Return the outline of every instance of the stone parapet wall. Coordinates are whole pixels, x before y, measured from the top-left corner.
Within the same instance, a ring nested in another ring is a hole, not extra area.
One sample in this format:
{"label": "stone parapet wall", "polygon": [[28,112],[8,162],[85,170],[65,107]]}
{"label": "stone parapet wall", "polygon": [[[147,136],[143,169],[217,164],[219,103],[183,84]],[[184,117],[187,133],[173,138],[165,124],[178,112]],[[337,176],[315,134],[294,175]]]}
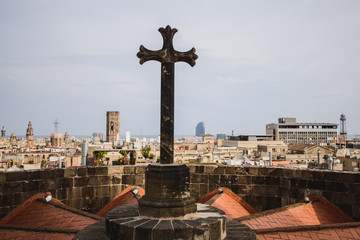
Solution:
{"label": "stone parapet wall", "polygon": [[[271,167],[236,167],[205,165],[187,165],[190,169],[190,192],[192,196],[198,199],[218,187],[227,187],[246,201],[257,210],[262,211],[291,204],[303,199],[305,194],[315,194],[322,195],[356,220],[360,221],[360,173],[330,171],[324,170],[294,169]],[[53,196],[67,205],[95,213],[98,211],[123,190],[130,185],[145,187],[145,166],[110,166],[106,167],[86,167],[59,169],[49,169],[34,171],[0,173],[0,219],[29,198],[37,193],[52,192]]]}
{"label": "stone parapet wall", "polygon": [[145,166],[111,166],[107,167],[85,167],[57,169],[46,169],[34,171],[0,173],[0,219],[7,215],[11,211],[36,194],[50,191],[55,198],[67,205],[90,212],[95,213],[107,204],[123,190],[130,185],[137,185],[143,188],[145,187]]}
{"label": "stone parapet wall", "polygon": [[226,187],[242,198],[258,211],[262,211],[292,204],[302,200],[305,195],[315,194],[324,196],[327,199],[356,220],[360,221],[360,173],[338,171],[282,168],[278,167],[238,167],[216,166],[193,166],[189,165],[190,171],[190,191],[193,196],[198,199],[218,187]]}

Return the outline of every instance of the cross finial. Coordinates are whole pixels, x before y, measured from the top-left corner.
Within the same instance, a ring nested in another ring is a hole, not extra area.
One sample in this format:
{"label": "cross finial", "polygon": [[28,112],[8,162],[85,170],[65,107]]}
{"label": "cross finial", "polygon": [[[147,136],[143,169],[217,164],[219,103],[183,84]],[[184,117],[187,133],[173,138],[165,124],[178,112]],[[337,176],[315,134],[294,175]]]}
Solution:
{"label": "cross finial", "polygon": [[150,60],[154,60],[158,61],[162,63],[173,63],[181,61],[187,63],[192,66],[196,65],[195,64],[195,60],[199,57],[195,53],[195,47],[186,52],[179,52],[174,49],[173,44],[173,37],[178,30],[175,28],[171,28],[169,25],[165,28],[160,28],[158,30],[161,34],[163,38],[163,45],[162,49],[155,51],[149,50],[142,45],[140,47],[140,51],[136,54],[140,59],[140,64]]}

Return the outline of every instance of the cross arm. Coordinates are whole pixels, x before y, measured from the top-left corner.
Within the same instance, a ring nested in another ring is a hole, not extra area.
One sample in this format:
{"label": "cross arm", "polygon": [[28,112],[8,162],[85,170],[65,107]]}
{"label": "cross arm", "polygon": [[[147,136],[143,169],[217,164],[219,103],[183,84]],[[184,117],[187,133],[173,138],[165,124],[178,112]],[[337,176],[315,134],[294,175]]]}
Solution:
{"label": "cross arm", "polygon": [[184,62],[188,63],[189,65],[193,67],[195,65],[195,61],[198,57],[195,53],[195,48],[192,48],[192,49],[186,52],[179,52],[175,50],[174,54],[175,56],[175,62],[181,61]]}
{"label": "cross arm", "polygon": [[141,65],[145,62],[151,60],[155,60],[161,62],[163,61],[163,55],[164,55],[163,51],[159,50],[157,51],[153,51],[146,48],[142,45],[141,45],[139,50],[141,50],[137,53],[137,57],[141,59],[139,61]]}

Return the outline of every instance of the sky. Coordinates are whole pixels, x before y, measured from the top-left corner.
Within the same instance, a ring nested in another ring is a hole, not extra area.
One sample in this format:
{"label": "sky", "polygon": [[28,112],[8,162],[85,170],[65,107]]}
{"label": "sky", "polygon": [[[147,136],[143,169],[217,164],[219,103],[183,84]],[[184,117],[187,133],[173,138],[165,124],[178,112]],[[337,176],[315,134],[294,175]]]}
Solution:
{"label": "sky", "polygon": [[342,112],[347,116],[347,133],[360,134],[359,92],[360,88],[360,0],[306,0],[290,1],[286,0],[182,1],[126,1],[64,0],[60,1],[38,0],[1,0],[0,5],[0,128],[5,125],[7,137],[13,132],[17,135],[25,135],[28,122],[32,121],[35,135],[49,135],[54,132],[54,120],[59,120],[58,132],[74,135],[90,135],[94,132],[105,132],[106,111],[120,111],[120,130],[123,136],[127,130],[133,135],[156,135],[160,133],[160,62],[150,61],[140,65],[136,55],[141,44],[152,50],[162,49],[162,38],[157,29],[168,25],[179,30],[174,37],[174,48],[179,51],[187,51],[195,47],[198,58],[194,67],[182,62],[175,63],[175,134],[179,136],[194,135],[196,124],[201,121],[205,122],[206,133],[215,134],[265,134],[265,124],[277,122],[279,117],[296,117],[298,122],[324,122],[339,123]]}

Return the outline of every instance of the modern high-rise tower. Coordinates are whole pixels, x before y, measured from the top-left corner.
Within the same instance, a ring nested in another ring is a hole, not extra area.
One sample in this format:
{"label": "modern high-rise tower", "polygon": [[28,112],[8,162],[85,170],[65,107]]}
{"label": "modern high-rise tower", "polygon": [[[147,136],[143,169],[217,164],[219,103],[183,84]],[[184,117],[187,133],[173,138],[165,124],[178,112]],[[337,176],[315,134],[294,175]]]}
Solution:
{"label": "modern high-rise tower", "polygon": [[120,140],[120,112],[118,111],[108,111],[106,115],[106,141],[109,142],[114,142]]}
{"label": "modern high-rise tower", "polygon": [[204,122],[199,122],[196,127],[196,131],[195,135],[197,136],[201,136],[205,135],[205,129]]}

